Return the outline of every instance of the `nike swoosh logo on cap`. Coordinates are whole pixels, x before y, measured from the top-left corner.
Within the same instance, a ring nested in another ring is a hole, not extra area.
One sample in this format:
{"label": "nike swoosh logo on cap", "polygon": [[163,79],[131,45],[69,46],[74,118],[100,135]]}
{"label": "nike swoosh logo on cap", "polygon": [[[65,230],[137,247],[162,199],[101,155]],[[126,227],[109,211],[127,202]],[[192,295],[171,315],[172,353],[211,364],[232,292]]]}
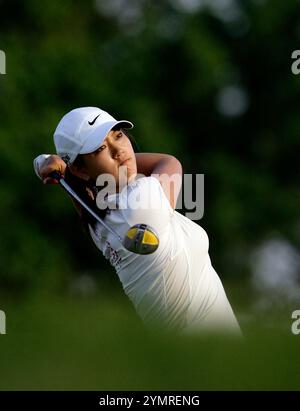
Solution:
{"label": "nike swoosh logo on cap", "polygon": [[94,119],[95,120],[89,121],[88,120],[88,124],[92,126],[100,115],[99,113]]}

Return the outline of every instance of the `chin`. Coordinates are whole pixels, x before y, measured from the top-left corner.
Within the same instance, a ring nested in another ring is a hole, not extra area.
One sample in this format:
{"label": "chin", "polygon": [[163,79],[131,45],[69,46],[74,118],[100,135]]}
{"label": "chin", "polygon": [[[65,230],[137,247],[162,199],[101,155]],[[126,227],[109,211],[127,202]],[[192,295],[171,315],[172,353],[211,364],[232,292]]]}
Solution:
{"label": "chin", "polygon": [[132,173],[128,175],[128,183],[129,183],[135,180],[137,175],[136,171],[135,173]]}

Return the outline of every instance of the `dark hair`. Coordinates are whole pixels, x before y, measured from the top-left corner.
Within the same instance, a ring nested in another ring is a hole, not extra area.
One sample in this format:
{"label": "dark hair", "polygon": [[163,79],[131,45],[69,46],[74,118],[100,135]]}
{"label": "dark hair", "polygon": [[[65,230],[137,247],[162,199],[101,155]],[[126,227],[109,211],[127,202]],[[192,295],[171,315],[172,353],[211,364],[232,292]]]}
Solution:
{"label": "dark hair", "polygon": [[[96,204],[96,197],[98,193],[98,190],[96,186],[96,182],[91,178],[87,181],[74,175],[67,166],[65,174],[65,180],[78,195],[101,219],[105,218],[108,208],[104,209],[99,209]],[[82,208],[82,212],[80,218],[84,228],[88,233],[88,225],[91,225],[93,229],[96,223],[95,219],[86,209]],[[84,160],[83,155],[78,155],[73,163],[73,165],[80,169],[84,166]],[[136,142],[133,136],[131,136],[126,130],[126,132],[121,128],[122,132],[127,136],[133,145],[134,151],[138,152],[139,150]],[[89,193],[89,192],[93,194],[94,200]],[[114,130],[118,130],[117,126],[116,128],[111,129]]]}
{"label": "dark hair", "polygon": [[[96,203],[97,189],[93,180],[91,178],[87,181],[75,176],[70,170],[67,166],[65,174],[65,180],[84,202],[97,214],[103,219],[106,214],[106,209],[102,210],[97,207]],[[84,208],[82,206],[82,211],[80,217],[82,223],[85,230],[88,231],[88,223],[94,228],[96,221],[94,217]],[[83,159],[80,154],[76,159],[73,164],[77,165],[82,163]],[[93,200],[89,193],[89,189],[92,193],[94,198]]]}

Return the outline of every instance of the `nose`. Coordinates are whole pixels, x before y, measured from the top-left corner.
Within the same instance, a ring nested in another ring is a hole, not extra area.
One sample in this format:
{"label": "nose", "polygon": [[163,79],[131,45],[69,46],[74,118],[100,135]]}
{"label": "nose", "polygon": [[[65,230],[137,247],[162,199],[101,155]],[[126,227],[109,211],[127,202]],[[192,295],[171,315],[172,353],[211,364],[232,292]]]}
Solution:
{"label": "nose", "polygon": [[114,159],[121,161],[123,161],[124,158],[126,154],[125,149],[117,145],[114,146],[112,146],[112,154]]}
{"label": "nose", "polygon": [[121,141],[110,138],[112,139],[107,139],[107,141],[111,154],[112,158],[119,161],[123,161],[126,156],[126,149],[121,142]]}

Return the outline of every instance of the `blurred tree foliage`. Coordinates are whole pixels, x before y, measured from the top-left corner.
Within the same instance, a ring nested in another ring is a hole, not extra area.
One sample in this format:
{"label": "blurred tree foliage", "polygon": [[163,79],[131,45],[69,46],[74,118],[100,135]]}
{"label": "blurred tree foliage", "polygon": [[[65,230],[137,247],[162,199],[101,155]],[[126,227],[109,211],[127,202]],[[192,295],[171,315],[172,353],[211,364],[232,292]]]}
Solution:
{"label": "blurred tree foliage", "polygon": [[300,95],[300,77],[291,73],[291,52],[300,48],[300,5],[298,0],[207,1],[193,0],[156,1],[140,0],[83,1],[75,0],[26,0],[1,0],[0,5],[0,48],[6,52],[7,74],[0,76],[0,144],[1,160],[0,205],[1,209],[0,288],[14,292],[44,286],[56,289],[64,285],[70,273],[90,270],[99,273],[107,264],[82,230],[70,202],[58,187],[44,187],[33,172],[32,161],[37,154],[54,152],[52,134],[60,117],[72,108],[89,105],[102,107],[119,118],[128,118],[135,123],[134,135],[141,151],[164,152],[173,154],[181,160],[185,173],[205,173],[205,215],[199,223],[208,231],[213,262],[221,276],[238,277],[242,282],[247,274],[250,250],[264,238],[280,232],[296,245],[300,243],[299,153],[300,149],[298,103]]}

